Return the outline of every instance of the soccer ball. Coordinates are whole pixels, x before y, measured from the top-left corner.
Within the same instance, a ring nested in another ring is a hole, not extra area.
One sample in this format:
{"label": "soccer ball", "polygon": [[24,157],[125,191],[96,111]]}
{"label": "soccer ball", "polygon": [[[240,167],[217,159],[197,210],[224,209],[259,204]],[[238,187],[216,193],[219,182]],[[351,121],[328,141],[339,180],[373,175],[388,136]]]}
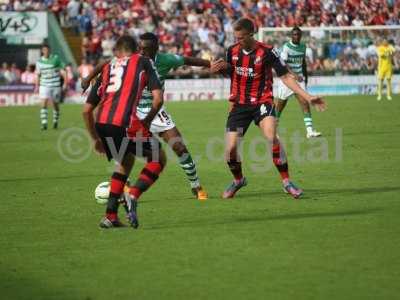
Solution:
{"label": "soccer ball", "polygon": [[110,190],[110,183],[108,182],[102,182],[96,187],[95,192],[95,198],[97,203],[100,204],[107,204],[109,196]]}

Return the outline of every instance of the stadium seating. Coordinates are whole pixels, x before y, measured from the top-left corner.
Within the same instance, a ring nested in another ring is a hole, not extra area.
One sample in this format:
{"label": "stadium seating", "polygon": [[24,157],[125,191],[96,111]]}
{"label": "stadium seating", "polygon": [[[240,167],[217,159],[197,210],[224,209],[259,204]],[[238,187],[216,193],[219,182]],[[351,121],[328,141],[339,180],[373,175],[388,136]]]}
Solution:
{"label": "stadium seating", "polygon": [[[252,1],[226,0],[219,1],[211,0],[200,1],[188,0],[148,0],[126,0],[122,1],[102,0],[47,0],[39,1],[1,0],[0,10],[48,10],[54,13],[67,34],[76,36],[81,42],[73,42],[75,57],[79,59],[84,58],[94,63],[101,57],[110,57],[117,36],[127,32],[136,36],[146,31],[156,32],[160,38],[162,50],[184,55],[193,55],[206,58],[223,56],[225,47],[233,43],[231,22],[241,16],[246,16],[254,19],[258,27],[290,27],[295,25],[315,27],[373,25],[399,25],[400,1],[386,0],[341,0],[337,1],[303,0]],[[364,43],[337,43],[329,46],[321,40],[317,35],[311,39],[308,54],[309,69],[313,74],[328,73],[335,73],[341,64],[340,72],[349,73],[371,73],[376,67],[376,59],[373,54],[374,50],[371,39]],[[192,75],[193,70],[183,69],[174,73],[181,76]],[[395,68],[400,69],[399,50],[395,60]]]}

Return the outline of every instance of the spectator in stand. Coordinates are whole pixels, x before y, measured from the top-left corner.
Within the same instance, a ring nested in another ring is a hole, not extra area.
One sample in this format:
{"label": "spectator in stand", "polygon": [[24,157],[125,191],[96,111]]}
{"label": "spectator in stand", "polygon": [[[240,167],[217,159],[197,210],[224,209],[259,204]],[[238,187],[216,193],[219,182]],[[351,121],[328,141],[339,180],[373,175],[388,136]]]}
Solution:
{"label": "spectator in stand", "polygon": [[27,69],[22,73],[21,78],[21,83],[25,84],[29,84],[31,85],[35,84],[36,77],[35,70],[35,65],[29,65],[25,68]]}
{"label": "spectator in stand", "polygon": [[113,50],[115,45],[115,41],[112,36],[112,32],[108,30],[105,33],[105,38],[101,41],[102,57],[105,59],[110,59],[113,55]]}
{"label": "spectator in stand", "polygon": [[363,26],[364,24],[363,20],[362,20],[360,15],[357,14],[353,20],[352,19],[351,25],[354,26]]}
{"label": "spectator in stand", "polygon": [[0,84],[6,84],[7,82],[6,76],[5,75],[6,70],[7,72],[8,64],[4,62],[1,64],[0,71]]}
{"label": "spectator in stand", "polygon": [[92,33],[92,20],[90,12],[88,9],[82,9],[82,14],[78,16],[79,26],[79,31],[81,35],[86,36]]}
{"label": "spectator in stand", "polygon": [[16,64],[17,63],[12,63],[11,66],[10,70],[11,74],[11,84],[16,84],[20,82],[21,80],[21,72],[18,68]]}
{"label": "spectator in stand", "polygon": [[67,13],[67,26],[70,27],[77,33],[79,32],[78,29],[78,20],[79,12],[81,5],[79,1],[77,0],[70,0],[66,7]]}
{"label": "spectator in stand", "polygon": [[91,39],[89,45],[91,55],[91,59],[96,61],[97,60],[100,58],[101,54],[101,38],[100,34],[96,31],[94,31],[91,37]]}
{"label": "spectator in stand", "polygon": [[[315,42],[308,53],[308,59],[315,62],[310,64],[310,72],[314,70],[313,65],[330,67],[342,53],[344,46],[336,43],[331,47],[328,38],[333,36],[322,29],[330,26],[395,25],[400,24],[400,1],[386,0],[286,0],[269,1],[211,0],[198,1],[160,0],[156,1],[134,0],[124,0],[118,1],[102,0],[0,0],[0,11],[49,10],[66,17],[66,26],[71,26],[82,34],[82,54],[88,58],[111,57],[115,38],[124,33],[137,36],[145,31],[154,32],[159,36],[162,51],[174,51],[179,54],[201,57],[204,53],[218,57],[224,48],[234,43],[231,23],[240,17],[246,16],[252,18],[258,27],[277,26],[291,27],[298,25],[318,27],[309,33]],[[347,66],[352,70],[358,67],[356,62],[365,69],[376,62],[369,55],[365,58],[365,52],[370,52],[366,44],[371,40],[375,40],[376,36],[364,32],[356,37],[361,41],[353,42],[347,32],[333,34],[351,46],[344,57],[352,62]],[[394,66],[400,65],[398,55],[394,55]],[[395,36],[395,43],[400,44],[400,38]],[[276,45],[281,45],[282,41],[277,41]],[[319,63],[316,58],[323,58]],[[324,61],[329,56],[330,60]],[[184,72],[190,72],[189,68]]]}
{"label": "spectator in stand", "polygon": [[91,56],[90,49],[90,39],[87,37],[83,37],[81,47],[81,51],[82,57],[89,59],[90,59],[90,54]]}

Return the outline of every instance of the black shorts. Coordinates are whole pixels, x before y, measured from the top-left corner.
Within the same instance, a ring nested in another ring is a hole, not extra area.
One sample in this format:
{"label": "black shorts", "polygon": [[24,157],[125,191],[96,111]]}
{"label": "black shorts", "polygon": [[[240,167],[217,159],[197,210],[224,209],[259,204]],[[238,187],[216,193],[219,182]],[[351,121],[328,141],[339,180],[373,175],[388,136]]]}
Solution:
{"label": "black shorts", "polygon": [[272,116],[276,118],[276,114],[274,105],[269,103],[254,105],[242,104],[235,104],[229,114],[226,126],[228,132],[239,132],[245,134],[252,121],[258,126],[261,121],[266,117]]}
{"label": "black shorts", "polygon": [[113,125],[96,123],[95,126],[97,133],[101,139],[109,161],[112,159],[120,163],[127,153],[133,154],[136,156],[144,157],[152,161],[159,160],[161,145],[159,141],[147,131],[146,133],[140,132],[135,137],[131,131],[129,134],[127,128]]}

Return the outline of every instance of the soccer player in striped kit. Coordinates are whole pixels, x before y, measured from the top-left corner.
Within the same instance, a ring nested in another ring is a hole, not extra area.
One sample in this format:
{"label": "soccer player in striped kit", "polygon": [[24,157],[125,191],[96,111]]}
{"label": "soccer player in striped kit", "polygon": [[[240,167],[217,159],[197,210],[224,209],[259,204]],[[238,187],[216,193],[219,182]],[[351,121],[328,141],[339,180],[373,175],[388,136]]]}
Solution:
{"label": "soccer player in striped kit", "polygon": [[[306,45],[301,42],[302,32],[300,28],[296,26],[292,30],[291,41],[287,42],[284,44],[280,53],[280,57],[286,64],[290,72],[294,77],[300,86],[305,89],[307,84],[308,78],[306,61],[305,57],[306,51]],[[284,84],[282,80],[278,79],[277,100],[275,101],[276,105],[276,111],[277,119],[279,119],[289,99],[295,93]],[[310,104],[302,99],[298,99],[302,96],[296,94],[296,96],[304,114],[304,121],[306,129],[306,137],[309,138],[318,137],[322,134],[313,128],[313,124],[310,106]]]}
{"label": "soccer player in striped kit", "polygon": [[253,36],[255,32],[254,23],[249,19],[243,18],[234,23],[233,29],[237,43],[228,48],[227,55],[227,61],[219,60],[211,63],[212,72],[221,72],[226,74],[231,78],[230,93],[230,110],[227,121],[226,144],[226,160],[234,179],[223,193],[222,198],[232,198],[238,190],[248,184],[242,172],[241,159],[238,152],[240,140],[245,134],[252,121],[260,128],[261,132],[271,145],[273,162],[280,174],[285,192],[298,199],[304,191],[294,185],[289,176],[288,164],[284,150],[276,133],[276,114],[273,99],[272,87],[273,81],[272,68],[286,85],[303,99],[313,105],[319,110],[325,110],[325,102],[319,97],[310,95],[302,89],[290,73],[275,49],[268,45],[256,41]]}
{"label": "soccer player in striped kit", "polygon": [[[163,102],[163,93],[161,83],[151,60],[137,53],[137,45],[135,39],[129,36],[123,36],[118,39],[115,47],[116,55],[109,63],[105,64],[100,75],[90,93],[84,106],[83,117],[96,151],[107,155],[108,160],[114,159],[117,163],[115,171],[112,175],[110,182],[110,193],[105,216],[100,223],[100,228],[109,228],[123,226],[118,217],[119,200],[124,192],[124,188],[134,163],[135,156],[141,156],[146,158],[147,162],[135,184],[130,187],[129,195],[124,198],[127,203],[127,216],[132,227],[137,228],[139,224],[137,214],[137,201],[143,192],[147,190],[158,178],[165,165],[165,155],[162,151],[159,141],[153,137],[148,129],[152,121],[162,106]],[[151,91],[153,98],[152,106],[145,119],[139,120],[136,114],[136,109],[145,87]],[[95,120],[93,114],[97,107],[97,116]]]}
{"label": "soccer player in striped kit", "polygon": [[61,99],[62,91],[62,87],[65,91],[67,82],[65,73],[63,70],[64,66],[57,54],[51,54],[50,48],[46,43],[41,47],[42,57],[36,62],[36,71],[37,77],[35,85],[35,91],[39,92],[39,96],[42,101],[42,107],[40,111],[41,129],[46,131],[48,127],[48,103],[51,102],[53,106],[53,128],[57,130],[59,121],[60,111],[59,103]]}
{"label": "soccer player in striped kit", "polygon": [[[160,136],[172,149],[178,158],[180,166],[185,173],[191,188],[192,192],[198,200],[206,200],[208,196],[207,192],[201,184],[195,163],[187,147],[179,130],[176,126],[170,114],[166,110],[163,106],[155,117],[150,127],[151,132]],[[152,59],[159,75],[163,90],[166,77],[171,70],[185,65],[190,66],[195,66],[210,67],[210,61],[198,58],[182,56],[168,53],[159,52],[159,44],[157,36],[152,33],[148,32],[140,35],[140,48],[141,54]],[[138,105],[137,112],[139,119],[143,119],[147,116],[152,104],[152,93],[147,89],[145,89]],[[84,90],[88,87],[90,81],[98,72],[100,65],[81,83]]]}

